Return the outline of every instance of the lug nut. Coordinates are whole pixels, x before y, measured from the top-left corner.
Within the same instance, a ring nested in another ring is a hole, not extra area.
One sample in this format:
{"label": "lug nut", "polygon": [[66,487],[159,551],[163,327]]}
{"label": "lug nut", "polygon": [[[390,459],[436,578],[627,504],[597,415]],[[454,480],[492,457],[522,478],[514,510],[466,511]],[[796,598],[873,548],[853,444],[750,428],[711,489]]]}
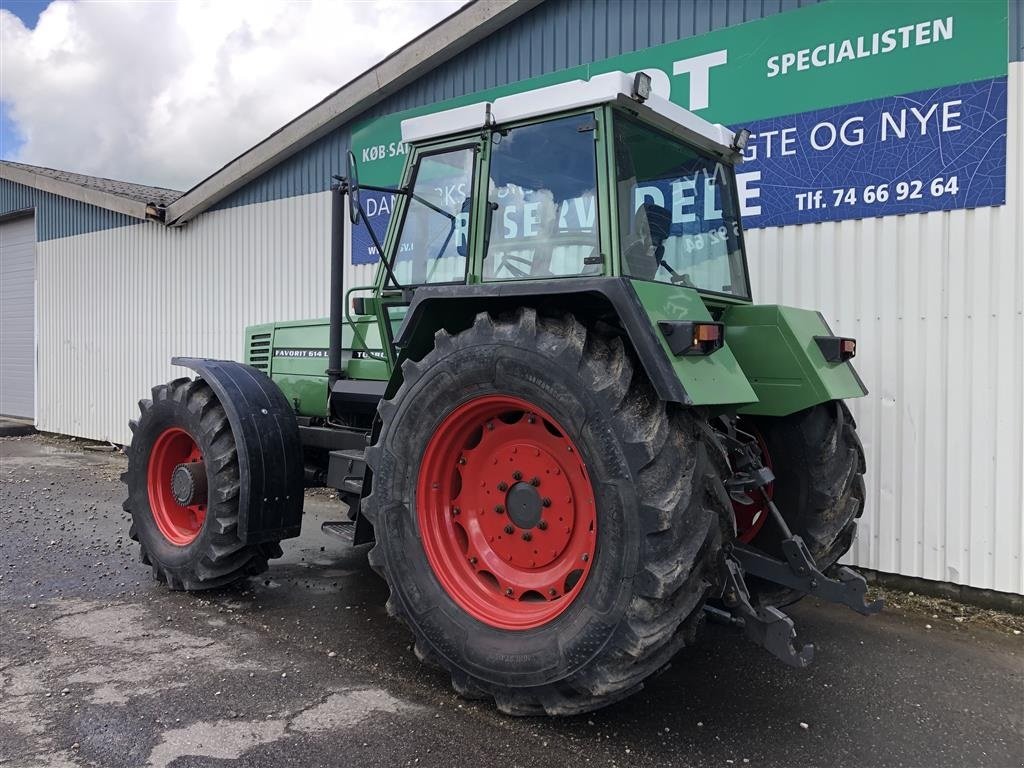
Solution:
{"label": "lug nut", "polygon": [[548,527],[548,523],[544,520],[543,519],[538,522],[538,526],[537,527],[541,530],[546,530]]}
{"label": "lug nut", "polygon": [[475,565],[478,561],[476,557],[470,557],[468,561],[471,565]]}
{"label": "lug nut", "polygon": [[527,421],[529,424],[533,424],[536,422],[536,418],[533,414],[529,414],[527,417]]}
{"label": "lug nut", "polygon": [[554,596],[558,593],[557,592],[555,588],[550,588],[549,590],[549,594],[550,596]]}
{"label": "lug nut", "polygon": [[466,463],[466,459],[464,456],[460,456],[457,462],[460,465],[465,465]]}
{"label": "lug nut", "polygon": [[513,472],[513,479],[517,481],[521,481],[522,479],[522,473],[517,470]]}
{"label": "lug nut", "polygon": [[502,492],[504,492],[508,490],[508,485],[506,482],[502,481],[497,485],[498,490]]}
{"label": "lug nut", "polygon": [[584,562],[588,562],[589,560],[589,554],[585,553],[582,556],[582,561]]}
{"label": "lug nut", "polygon": [[532,535],[527,531],[522,533],[522,538],[523,540],[528,542],[532,539]]}
{"label": "lug nut", "polygon": [[510,525],[506,525],[504,529],[505,533],[510,535],[514,532],[514,528]]}
{"label": "lug nut", "polygon": [[452,510],[451,514],[454,516],[458,516],[461,512],[460,508],[456,507],[455,506]]}
{"label": "lug nut", "polygon": [[539,477],[535,476],[530,480],[530,484],[535,487],[539,487],[541,483],[541,481]]}
{"label": "lug nut", "polygon": [[551,505],[551,499],[545,496],[542,500],[542,506],[546,507],[550,507]]}
{"label": "lug nut", "polygon": [[505,595],[508,597],[512,597],[513,595],[513,589],[508,587],[505,591]]}
{"label": "lug nut", "polygon": [[499,504],[494,506],[494,511],[499,514],[503,514],[505,512],[505,508],[503,505]]}

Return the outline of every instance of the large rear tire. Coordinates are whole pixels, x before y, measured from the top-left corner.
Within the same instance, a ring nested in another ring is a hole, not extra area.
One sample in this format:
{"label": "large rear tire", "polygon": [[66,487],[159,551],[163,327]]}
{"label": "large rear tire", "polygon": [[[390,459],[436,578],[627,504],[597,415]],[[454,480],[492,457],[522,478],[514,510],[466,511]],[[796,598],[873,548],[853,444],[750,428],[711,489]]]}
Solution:
{"label": "large rear tire", "polygon": [[183,378],[152,388],[152,400],[140,400],[140,419],[129,423],[134,436],[128,449],[129,467],[122,477],[129,494],[122,507],[132,515],[130,537],[140,543],[140,561],[152,567],[154,577],[172,589],[193,591],[220,587],[266,570],[268,559],[281,556],[279,542],[245,545],[237,535],[239,488],[238,460],[234,437],[224,409],[209,385],[200,379]]}
{"label": "large rear tire", "polygon": [[[849,551],[855,538],[857,522],[864,510],[865,494],[864,476],[866,469],[863,447],[856,431],[856,424],[847,406],[841,401],[830,401],[781,418],[759,417],[753,423],[775,477],[770,493],[791,530],[803,539],[820,570],[827,570]],[[751,595],[764,605],[783,606],[803,598],[803,593],[758,579],[748,579]],[[768,519],[753,540],[753,545],[777,557],[782,557],[778,528]]]}
{"label": "large rear tire", "polygon": [[721,480],[726,460],[703,414],[665,407],[618,338],[588,329],[573,317],[543,318],[524,308],[498,320],[483,312],[470,329],[453,336],[439,330],[433,350],[420,361],[403,364],[403,383],[393,398],[381,402],[382,432],[366,456],[372,471],[372,491],[362,506],[377,535],[369,561],[390,585],[389,613],[411,627],[418,657],[447,669],[460,695],[493,699],[500,710],[516,715],[581,713],[603,707],[634,692],[694,636],[720,555],[724,527],[731,525],[730,503]]}

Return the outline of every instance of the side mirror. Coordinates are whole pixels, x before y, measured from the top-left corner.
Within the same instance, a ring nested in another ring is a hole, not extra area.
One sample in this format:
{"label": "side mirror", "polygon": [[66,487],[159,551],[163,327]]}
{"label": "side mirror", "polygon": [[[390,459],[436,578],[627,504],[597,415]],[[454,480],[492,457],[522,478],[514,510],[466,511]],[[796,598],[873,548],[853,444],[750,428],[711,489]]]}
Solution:
{"label": "side mirror", "polygon": [[350,149],[347,154],[346,171],[346,176],[348,184],[349,211],[350,219],[353,225],[357,224],[359,219],[360,201],[360,192],[357,163],[353,153]]}

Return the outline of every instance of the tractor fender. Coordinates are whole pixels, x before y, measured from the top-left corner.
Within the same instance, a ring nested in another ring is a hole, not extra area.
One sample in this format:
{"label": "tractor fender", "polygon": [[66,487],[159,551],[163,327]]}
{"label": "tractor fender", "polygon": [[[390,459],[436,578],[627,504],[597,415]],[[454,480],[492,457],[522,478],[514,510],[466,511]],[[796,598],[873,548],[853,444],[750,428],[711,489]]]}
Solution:
{"label": "tractor fender", "polygon": [[239,502],[238,537],[246,544],[274,541],[299,536],[304,499],[304,463],[298,423],[288,399],[265,373],[248,365],[231,361],[182,357],[174,357],[171,364],[190,368],[210,385],[225,410],[236,444],[239,468]]}
{"label": "tractor fender", "polygon": [[[453,333],[470,326],[476,314],[482,311],[501,312],[521,306],[549,307],[599,319],[613,313],[617,317],[659,398],[664,401],[689,405],[717,405],[754,402],[756,397],[730,351],[725,347],[704,358],[680,358],[673,355],[656,323],[670,315],[672,319],[711,319],[699,295],[692,289],[666,285],[664,292],[682,300],[688,316],[676,316],[677,303],[663,307],[639,295],[633,281],[623,277],[576,278],[465,285],[425,286],[416,288],[406,316],[396,335],[395,343],[405,357],[419,359],[433,344],[433,334],[442,327]],[[643,288],[658,285],[639,281]],[[388,397],[398,382],[391,381]]]}
{"label": "tractor fender", "polygon": [[833,336],[832,330],[820,312],[779,305],[731,306],[722,316],[726,329],[726,338],[758,396],[758,401],[740,409],[741,414],[764,416],[785,416],[824,402],[862,397],[867,394],[867,389],[851,362],[834,362],[826,360],[816,338]]}

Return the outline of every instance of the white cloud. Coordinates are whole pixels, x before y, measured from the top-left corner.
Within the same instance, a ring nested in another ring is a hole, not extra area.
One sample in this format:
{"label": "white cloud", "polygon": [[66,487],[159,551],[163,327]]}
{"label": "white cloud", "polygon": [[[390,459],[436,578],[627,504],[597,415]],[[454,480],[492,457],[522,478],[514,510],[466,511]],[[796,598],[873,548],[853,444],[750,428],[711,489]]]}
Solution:
{"label": "white cloud", "polygon": [[464,0],[315,0],[311,2],[270,2],[266,0],[210,0],[206,2],[57,2],[46,8],[32,31],[10,12],[0,9],[0,95],[25,142],[11,160],[185,190],[461,6]]}

